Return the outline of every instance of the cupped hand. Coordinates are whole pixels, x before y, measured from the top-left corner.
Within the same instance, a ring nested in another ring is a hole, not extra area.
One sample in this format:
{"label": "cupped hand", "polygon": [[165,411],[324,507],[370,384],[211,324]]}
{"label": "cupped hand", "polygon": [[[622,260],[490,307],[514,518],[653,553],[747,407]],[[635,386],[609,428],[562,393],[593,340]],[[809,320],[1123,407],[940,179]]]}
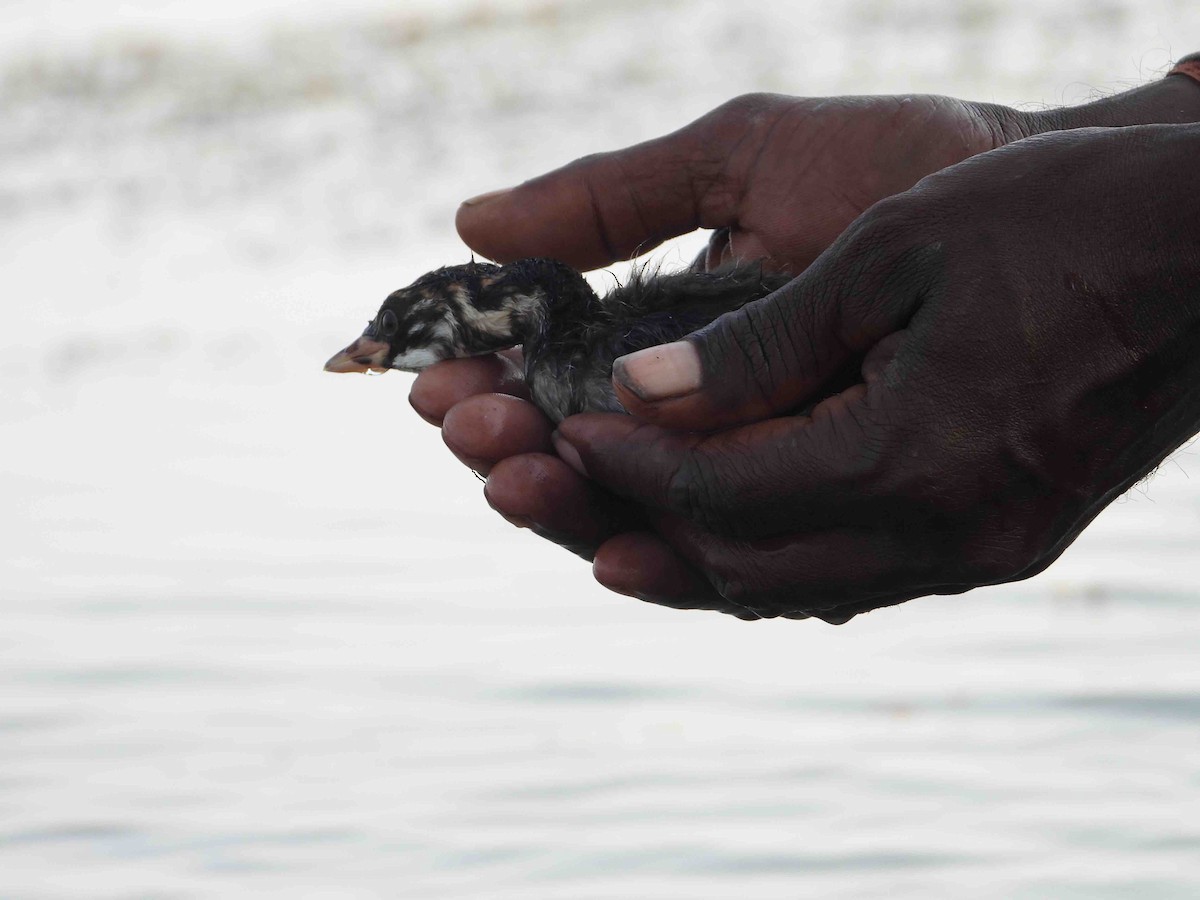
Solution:
{"label": "cupped hand", "polygon": [[574,471],[555,454],[551,441],[553,425],[529,399],[523,380],[519,349],[483,357],[447,360],[424,371],[414,383],[409,401],[424,420],[440,427],[447,447],[468,467],[488,476],[484,493],[489,502],[510,524],[527,529],[591,561],[602,544],[610,567],[622,574],[635,573],[636,585],[625,592],[666,606],[717,610],[746,618],[758,617],[724,601],[706,581],[656,536],[646,531],[650,526],[640,505],[617,498]]}
{"label": "cupped hand", "polygon": [[456,220],[460,235],[474,251],[502,263],[529,256],[551,256],[586,271],[646,253],[667,239],[703,228],[718,230],[706,262],[710,269],[735,259],[766,260],[781,270],[802,271],[863,211],[882,198],[904,191],[926,175],[1027,134],[1034,120],[1009,108],[931,95],[815,98],[754,94],[736,98],[672,134],[622,150],[591,155],[507,191],[494,191],[463,203]]}
{"label": "cupped hand", "polygon": [[[477,253],[503,262],[526,256],[551,256],[585,269],[606,265],[648,250],[670,237],[704,227],[717,229],[703,265],[712,269],[733,259],[767,259],[774,267],[801,272],[854,218],[877,200],[905,189],[926,174],[1024,133],[1027,123],[1012,110],[939,97],[794,98],[752,94],[729,102],[674,134],[624,150],[590,156],[517,187],[465,203],[457,215],[460,234]],[[614,590],[670,605],[728,609],[704,578],[683,561],[656,534],[636,529],[645,518],[636,504],[617,504],[550,453],[550,423],[528,402],[481,396],[495,392],[518,398],[526,397],[511,359],[452,360],[427,369],[414,383],[410,402],[425,419],[440,426],[450,450],[475,470],[489,474],[487,498],[510,522],[531,528],[590,559],[602,544],[607,549],[595,566],[598,579]]]}
{"label": "cupped hand", "polygon": [[[1200,126],[1180,126],[1067,131],[1023,141],[948,168],[867,212],[788,288],[721,319],[688,339],[628,356],[614,371],[614,383],[632,416],[586,415],[564,420],[554,438],[561,456],[594,483],[645,505],[656,533],[726,603],[758,616],[809,614],[837,622],[881,605],[1028,577],[1049,565],[1100,511],[1200,429],[1200,224],[1191,199],[1200,195]],[[846,365],[860,365],[861,381],[798,414]],[[620,547],[627,587],[637,587],[636,563]],[[615,565],[604,544],[596,554],[597,571]],[[716,421],[732,428],[702,435]]]}

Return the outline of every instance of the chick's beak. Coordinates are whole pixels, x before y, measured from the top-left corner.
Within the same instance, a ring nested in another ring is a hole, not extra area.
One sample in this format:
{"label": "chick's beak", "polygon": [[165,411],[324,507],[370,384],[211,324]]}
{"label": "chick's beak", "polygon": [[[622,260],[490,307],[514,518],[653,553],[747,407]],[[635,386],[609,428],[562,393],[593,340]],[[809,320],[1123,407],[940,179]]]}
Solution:
{"label": "chick's beak", "polygon": [[362,336],[327,361],[324,367],[325,371],[342,373],[351,372],[385,371],[387,367],[385,361],[389,348],[388,344]]}

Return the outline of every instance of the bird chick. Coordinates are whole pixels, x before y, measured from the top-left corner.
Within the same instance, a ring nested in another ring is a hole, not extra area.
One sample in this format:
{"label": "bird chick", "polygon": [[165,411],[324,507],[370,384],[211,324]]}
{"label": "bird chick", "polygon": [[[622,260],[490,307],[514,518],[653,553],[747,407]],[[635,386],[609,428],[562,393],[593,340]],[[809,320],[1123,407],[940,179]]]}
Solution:
{"label": "bird chick", "polygon": [[733,267],[711,273],[689,271],[667,274],[639,274],[600,298],[580,273],[557,260],[536,258],[501,266],[476,262],[434,270],[388,296],[361,336],[324,365],[331,372],[418,371],[442,359],[480,355],[518,345],[523,346],[526,380],[534,401],[554,422],[583,411],[624,412],[611,387],[612,362],[620,356],[684,337],[725,313],[774,292],[789,280],[788,276],[767,272],[758,264]]}

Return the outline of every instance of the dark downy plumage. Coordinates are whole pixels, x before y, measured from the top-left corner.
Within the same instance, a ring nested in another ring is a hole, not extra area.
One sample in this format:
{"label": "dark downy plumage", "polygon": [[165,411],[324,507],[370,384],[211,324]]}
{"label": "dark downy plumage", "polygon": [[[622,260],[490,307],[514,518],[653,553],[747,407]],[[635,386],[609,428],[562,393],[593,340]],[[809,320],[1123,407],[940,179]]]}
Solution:
{"label": "dark downy plumage", "polygon": [[477,263],[437,269],[389,296],[361,337],[326,363],[326,370],[340,372],[397,369],[414,372],[445,358],[479,355],[517,345],[524,347],[526,379],[535,403],[555,422],[582,411],[624,412],[611,387],[612,362],[620,356],[655,345],[671,342],[699,329],[721,315],[770,294],[787,283],[790,277],[766,271],[759,264],[731,267],[712,273],[689,271],[665,274],[642,271],[600,298],[578,271],[553,259],[524,259],[505,266]]}

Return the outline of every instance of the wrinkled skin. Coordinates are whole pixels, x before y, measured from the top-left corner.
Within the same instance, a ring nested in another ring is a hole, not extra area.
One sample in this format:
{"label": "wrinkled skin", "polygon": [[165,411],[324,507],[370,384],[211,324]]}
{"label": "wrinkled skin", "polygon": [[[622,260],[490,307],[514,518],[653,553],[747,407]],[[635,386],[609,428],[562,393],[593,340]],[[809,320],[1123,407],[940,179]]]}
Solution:
{"label": "wrinkled skin", "polygon": [[[507,518],[593,559],[596,578],[615,591],[676,607],[717,609],[746,618],[814,615],[837,623],[870,608],[1032,575],[1053,561],[1098,511],[1196,430],[1196,216],[1178,198],[1197,195],[1195,128],[1063,132],[983,153],[1037,128],[1030,118],[938,98],[812,101],[754,97],[729,104],[677,134],[619,153],[593,157],[460,211],[459,230],[475,250],[502,260],[536,251],[583,266],[599,265],[696,226],[721,228],[701,265],[761,255],[799,275],[785,290],[689,340],[705,377],[689,395],[656,402],[637,383],[616,384],[632,417],[590,415],[564,421],[551,451],[551,428],[527,402],[509,361],[498,358],[440,363],[417,379],[410,400],[462,459],[488,475],[487,500]],[[845,384],[847,372],[859,376],[802,417],[787,414]],[[913,188],[917,177],[948,168]]]}

